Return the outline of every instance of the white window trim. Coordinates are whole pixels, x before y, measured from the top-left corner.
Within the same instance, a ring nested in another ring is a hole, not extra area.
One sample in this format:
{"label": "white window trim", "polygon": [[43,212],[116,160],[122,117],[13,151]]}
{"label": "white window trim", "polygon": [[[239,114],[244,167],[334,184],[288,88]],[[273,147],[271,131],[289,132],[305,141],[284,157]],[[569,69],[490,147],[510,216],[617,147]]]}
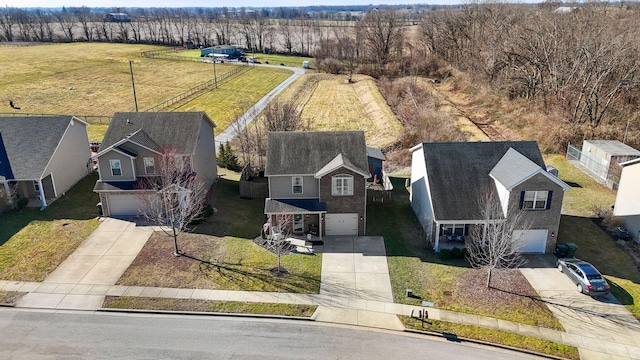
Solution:
{"label": "white window trim", "polygon": [[[303,182],[303,177],[301,176],[292,176],[291,180],[292,182],[292,194],[302,194],[304,193]],[[300,191],[296,191],[296,187],[300,186]],[[299,184],[298,182],[299,179]]]}
{"label": "white window trim", "polygon": [[[150,175],[154,175],[156,174],[155,161],[154,157],[144,157],[143,160],[143,164],[145,172],[145,174]],[[149,172],[147,169],[148,167],[146,163],[147,160],[151,159],[151,167],[153,168],[153,172]]]}
{"label": "white window trim", "polygon": [[[110,163],[111,175],[115,177],[116,176],[122,176],[122,164],[121,160],[117,159],[110,159],[109,162]],[[119,166],[117,169],[121,172],[120,173],[119,175],[114,174],[114,165],[116,162],[120,165]]]}
{"label": "white window trim", "polygon": [[[545,190],[538,190],[536,191],[525,191],[522,207],[523,210],[546,210],[547,208],[547,204],[549,191]],[[527,200],[527,194],[531,194],[529,193],[533,193],[533,199],[532,206],[530,207],[526,206],[527,202],[531,202],[531,200]],[[537,203],[543,201],[542,199],[539,199],[540,195],[540,193],[544,193],[543,197],[544,201],[543,205],[541,208],[536,206]]]}
{"label": "white window trim", "polygon": [[[332,196],[353,196],[354,180],[354,176],[347,174],[337,174],[332,177]],[[338,189],[338,182],[342,183]],[[340,191],[337,190],[340,189]]]}

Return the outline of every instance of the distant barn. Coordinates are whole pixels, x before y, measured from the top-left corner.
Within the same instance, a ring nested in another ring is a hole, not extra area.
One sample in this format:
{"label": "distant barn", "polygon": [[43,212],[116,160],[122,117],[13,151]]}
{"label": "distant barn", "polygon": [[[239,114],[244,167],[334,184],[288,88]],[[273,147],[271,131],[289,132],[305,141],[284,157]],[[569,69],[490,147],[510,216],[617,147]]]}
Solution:
{"label": "distant barn", "polygon": [[131,19],[129,15],[125,13],[107,13],[105,19],[108,22],[131,22]]}

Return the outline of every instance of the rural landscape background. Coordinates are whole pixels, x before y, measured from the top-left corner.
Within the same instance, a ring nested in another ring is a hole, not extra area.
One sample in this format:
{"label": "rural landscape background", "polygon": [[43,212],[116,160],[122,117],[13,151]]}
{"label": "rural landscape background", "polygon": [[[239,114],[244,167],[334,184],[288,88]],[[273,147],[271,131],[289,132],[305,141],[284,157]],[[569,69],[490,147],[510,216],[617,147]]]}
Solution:
{"label": "rural landscape background", "polygon": [[[640,259],[631,258],[592,221],[598,209],[609,209],[616,195],[578,171],[563,158],[566,147],[586,139],[615,139],[640,148],[640,4],[633,2],[569,4],[547,2],[543,4],[506,4],[472,3],[458,6],[332,7],[250,9],[219,8],[25,9],[6,6],[0,12],[0,115],[72,114],[89,122],[89,141],[100,142],[115,111],[135,111],[133,82],[139,111],[204,111],[215,121],[217,134],[229,128],[234,120],[293,72],[289,69],[310,61],[310,69],[275,99],[278,104],[289,107],[300,116],[300,130],[365,130],[367,145],[383,149],[395,187],[392,202],[370,206],[368,231],[385,237],[391,280],[396,302],[410,301],[402,294],[408,287],[434,301],[439,308],[499,318],[556,329],[562,326],[533,299],[510,295],[488,296],[476,272],[461,260],[441,259],[427,248],[408,201],[404,180],[410,173],[410,148],[423,141],[537,140],[547,162],[556,167],[565,183],[579,184],[565,195],[559,241],[577,243],[581,258],[594,263],[607,277],[617,298],[640,320]],[[179,263],[182,279],[217,288],[280,291],[318,292],[321,259],[287,260],[289,269],[310,281],[285,280],[286,286],[272,283],[265,270],[274,258],[247,245],[261,224],[262,201],[237,199],[238,172],[224,170],[213,199],[220,212],[186,239],[186,247],[208,258],[224,260],[244,275],[229,279],[212,269]],[[45,211],[0,215],[0,278],[9,280],[40,281],[95,228],[95,195],[90,191],[96,176],[84,180],[74,192]],[[434,324],[441,330],[576,359],[575,348],[449,324]],[[155,234],[122,283],[142,286],[157,283],[161,265],[152,255],[165,252],[165,243]],[[214,45],[239,45],[260,64],[203,62],[198,48]],[[231,142],[242,160],[260,161],[264,149],[246,150],[250,133]],[[520,292],[536,297],[525,279],[505,276],[500,284],[513,284]],[[104,16],[110,12],[126,12],[132,21],[111,23]],[[120,307],[158,306],[125,301]],[[261,128],[261,114],[250,132]],[[196,310],[207,304],[190,304]]]}

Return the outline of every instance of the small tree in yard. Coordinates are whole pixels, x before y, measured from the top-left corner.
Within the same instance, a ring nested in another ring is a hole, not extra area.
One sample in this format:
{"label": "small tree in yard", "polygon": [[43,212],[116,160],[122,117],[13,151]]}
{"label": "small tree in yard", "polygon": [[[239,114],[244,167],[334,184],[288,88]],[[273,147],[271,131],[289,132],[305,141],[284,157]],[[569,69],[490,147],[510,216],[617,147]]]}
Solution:
{"label": "small tree in yard", "polygon": [[272,273],[277,276],[287,273],[286,269],[282,268],[281,263],[281,258],[289,252],[290,247],[290,243],[286,240],[289,236],[291,232],[291,228],[293,220],[293,216],[289,214],[287,215],[279,215],[275,216],[275,224],[272,224],[271,229],[272,235],[267,237],[267,244],[266,242],[267,249],[276,254],[277,258],[277,268],[272,269]]}
{"label": "small tree in yard", "polygon": [[528,228],[527,224],[522,218],[522,210],[510,209],[509,216],[505,219],[503,208],[497,195],[493,192],[488,192],[479,201],[482,223],[471,228],[469,239],[466,241],[467,259],[473,268],[487,270],[486,286],[490,288],[492,271],[496,269],[516,268],[522,265],[525,261],[521,254],[522,245],[520,237],[514,234],[516,230],[524,230]]}
{"label": "small tree in yard", "polygon": [[168,235],[172,237],[174,248],[174,255],[178,256],[182,254],[178,246],[178,234],[190,230],[191,224],[203,215],[206,204],[208,190],[203,182],[198,180],[188,164],[185,164],[182,156],[178,155],[173,151],[166,151],[154,158],[153,170],[157,176],[151,176],[139,181],[139,188],[146,191],[140,193],[139,198],[144,208],[143,212],[146,219],[152,223],[157,225]]}

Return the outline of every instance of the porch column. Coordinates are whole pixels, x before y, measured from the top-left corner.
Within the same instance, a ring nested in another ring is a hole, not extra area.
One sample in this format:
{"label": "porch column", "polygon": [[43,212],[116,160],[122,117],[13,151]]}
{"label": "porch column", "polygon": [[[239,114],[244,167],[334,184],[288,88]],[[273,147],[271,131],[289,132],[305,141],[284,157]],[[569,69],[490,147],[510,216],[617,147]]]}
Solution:
{"label": "porch column", "polygon": [[4,188],[7,194],[9,194],[10,190],[9,186],[7,181],[5,181],[3,182]]}
{"label": "porch column", "polygon": [[43,209],[46,208],[47,204],[43,187],[42,180],[43,179],[39,179],[38,181],[39,189],[40,196],[42,204],[41,210],[45,210]]}
{"label": "porch column", "polygon": [[440,229],[440,224],[437,222],[435,222],[436,227],[435,236],[434,251],[437,252],[439,251],[439,247]]}
{"label": "porch column", "polygon": [[323,215],[321,212],[319,215],[319,239],[322,240],[322,236],[323,222]]}

